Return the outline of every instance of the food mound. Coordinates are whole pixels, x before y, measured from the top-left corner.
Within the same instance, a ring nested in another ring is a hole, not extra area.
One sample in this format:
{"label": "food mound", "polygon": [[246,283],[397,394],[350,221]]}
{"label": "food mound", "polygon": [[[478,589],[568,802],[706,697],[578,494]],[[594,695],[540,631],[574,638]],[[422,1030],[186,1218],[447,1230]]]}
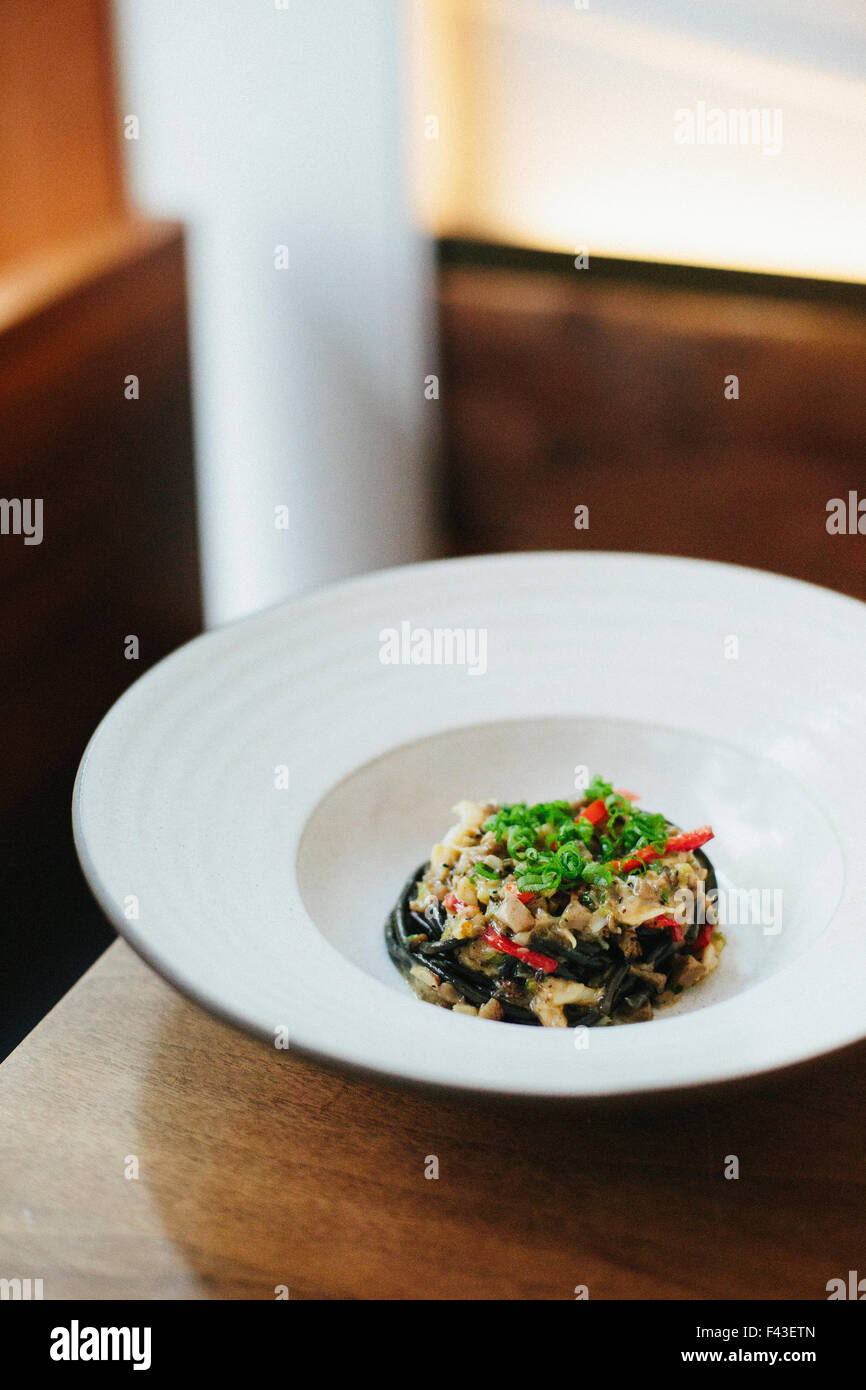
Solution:
{"label": "food mound", "polygon": [[420,999],[459,1012],[507,1022],[557,1027],[650,1021],[655,1011],[707,977],[717,966],[725,941],[694,907],[717,888],[712,865],[699,848],[714,837],[708,825],[686,834],[661,815],[637,810],[634,796],[596,778],[581,800],[509,805],[463,801],[454,808],[460,820],[434,848],[428,864],[409,880],[385,928],[390,954]]}

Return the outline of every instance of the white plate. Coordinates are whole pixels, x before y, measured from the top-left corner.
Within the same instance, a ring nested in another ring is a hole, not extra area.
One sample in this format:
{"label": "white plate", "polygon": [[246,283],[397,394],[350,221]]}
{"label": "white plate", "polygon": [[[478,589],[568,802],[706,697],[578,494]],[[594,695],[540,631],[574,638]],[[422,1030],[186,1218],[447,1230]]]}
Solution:
{"label": "white plate", "polygon": [[[738,567],[640,555],[540,553],[465,559],[386,571],[321,591],[199,638],[144,675],[111,710],[94,735],[80,767],[73,807],[77,847],[91,886],[114,925],[157,970],[207,1007],[269,1040],[285,1028],[292,1047],[340,1063],[423,1083],[527,1095],[605,1095],[698,1085],[763,1072],[837,1048],[866,1034],[866,928],[862,900],[866,822],[866,606],[818,588]],[[643,803],[686,827],[711,821],[717,834],[709,849],[723,888],[783,893],[781,931],[769,920],[726,927],[729,943],[717,975],[651,1023],[584,1031],[524,1028],[458,1015],[416,1001],[385,953],[382,923],[403,882],[450,823],[450,807],[462,797],[528,800],[568,797],[581,764],[641,793]],[[381,632],[410,628],[487,632],[486,672],[457,664],[383,664]]]}

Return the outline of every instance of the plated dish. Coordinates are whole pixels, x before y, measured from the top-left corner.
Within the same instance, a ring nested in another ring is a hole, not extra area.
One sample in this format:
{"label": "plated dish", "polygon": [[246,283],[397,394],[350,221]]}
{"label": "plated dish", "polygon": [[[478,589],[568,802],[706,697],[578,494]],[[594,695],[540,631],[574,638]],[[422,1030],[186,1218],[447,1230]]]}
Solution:
{"label": "plated dish", "polygon": [[[86,875],[109,920],[147,961],[201,1005],[262,1038],[274,1066],[285,1057],[273,1041],[288,1037],[290,1050],[345,1068],[402,1082],[499,1094],[575,1099],[701,1086],[791,1065],[866,1036],[861,872],[866,841],[866,606],[821,589],[748,569],[655,556],[545,553],[463,559],[390,570],[327,588],[200,637],[138,679],[101,722],[82,760],[73,803],[76,842]],[[582,797],[577,765],[642,793],[641,802],[686,831],[710,821],[716,836],[705,848],[729,906],[737,890],[784,904],[784,913],[719,923],[727,941],[719,967],[641,1026],[510,1027],[418,1002],[388,953],[383,926],[407,878],[444,834],[449,808],[462,793],[538,802]],[[435,633],[464,631],[466,654],[486,652],[486,663],[435,662]],[[398,662],[382,661],[382,635],[405,625],[432,640],[398,649]],[[729,634],[738,635],[739,656],[728,660]]]}
{"label": "plated dish", "polygon": [[462,800],[454,809],[460,819],[432,849],[429,861],[408,881],[385,927],[389,953],[421,1001],[494,1021],[550,1027],[590,1027],[651,1021],[657,1012],[711,975],[719,964],[726,937],[714,927],[715,872],[701,847],[714,837],[709,825],[687,833],[660,814],[639,810],[634,795],[596,777],[580,800],[507,805]]}

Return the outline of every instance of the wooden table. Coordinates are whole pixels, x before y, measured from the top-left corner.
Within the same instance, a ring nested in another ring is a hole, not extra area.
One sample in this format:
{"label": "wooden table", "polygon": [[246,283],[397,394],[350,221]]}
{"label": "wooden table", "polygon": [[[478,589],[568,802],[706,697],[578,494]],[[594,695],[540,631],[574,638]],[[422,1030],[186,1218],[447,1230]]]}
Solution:
{"label": "wooden table", "polygon": [[[118,941],[0,1067],[0,1276],[44,1279],[44,1298],[271,1299],[282,1284],[293,1298],[573,1298],[576,1285],[587,1285],[591,1299],[700,1298],[824,1299],[827,1280],[866,1266],[862,1100],[866,1048],[859,1046],[820,1062],[741,1087],[639,1103],[548,1106],[482,1101],[401,1090],[337,1074],[244,1037],[181,998]],[[739,1156],[740,1178],[724,1178],[727,1155]],[[432,1154],[439,1159],[439,1179],[424,1178]]]}

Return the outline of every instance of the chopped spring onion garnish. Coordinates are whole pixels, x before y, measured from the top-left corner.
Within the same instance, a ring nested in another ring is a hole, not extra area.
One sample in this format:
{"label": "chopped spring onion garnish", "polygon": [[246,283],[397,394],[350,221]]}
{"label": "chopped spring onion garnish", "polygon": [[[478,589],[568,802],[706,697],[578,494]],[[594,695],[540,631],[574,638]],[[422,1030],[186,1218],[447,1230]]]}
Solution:
{"label": "chopped spring onion garnish", "polygon": [[[664,854],[671,828],[663,815],[636,810],[631,801],[597,776],[584,794],[588,803],[575,819],[571,804],[562,800],[531,805],[520,803],[504,806],[486,820],[483,828],[505,842],[509,856],[515,860],[515,876],[521,891],[550,894],[562,887],[573,887],[581,882],[595,886],[609,886],[618,861],[634,858],[639,851],[652,849],[654,859]],[[641,854],[635,861],[639,865],[646,861]]]}

